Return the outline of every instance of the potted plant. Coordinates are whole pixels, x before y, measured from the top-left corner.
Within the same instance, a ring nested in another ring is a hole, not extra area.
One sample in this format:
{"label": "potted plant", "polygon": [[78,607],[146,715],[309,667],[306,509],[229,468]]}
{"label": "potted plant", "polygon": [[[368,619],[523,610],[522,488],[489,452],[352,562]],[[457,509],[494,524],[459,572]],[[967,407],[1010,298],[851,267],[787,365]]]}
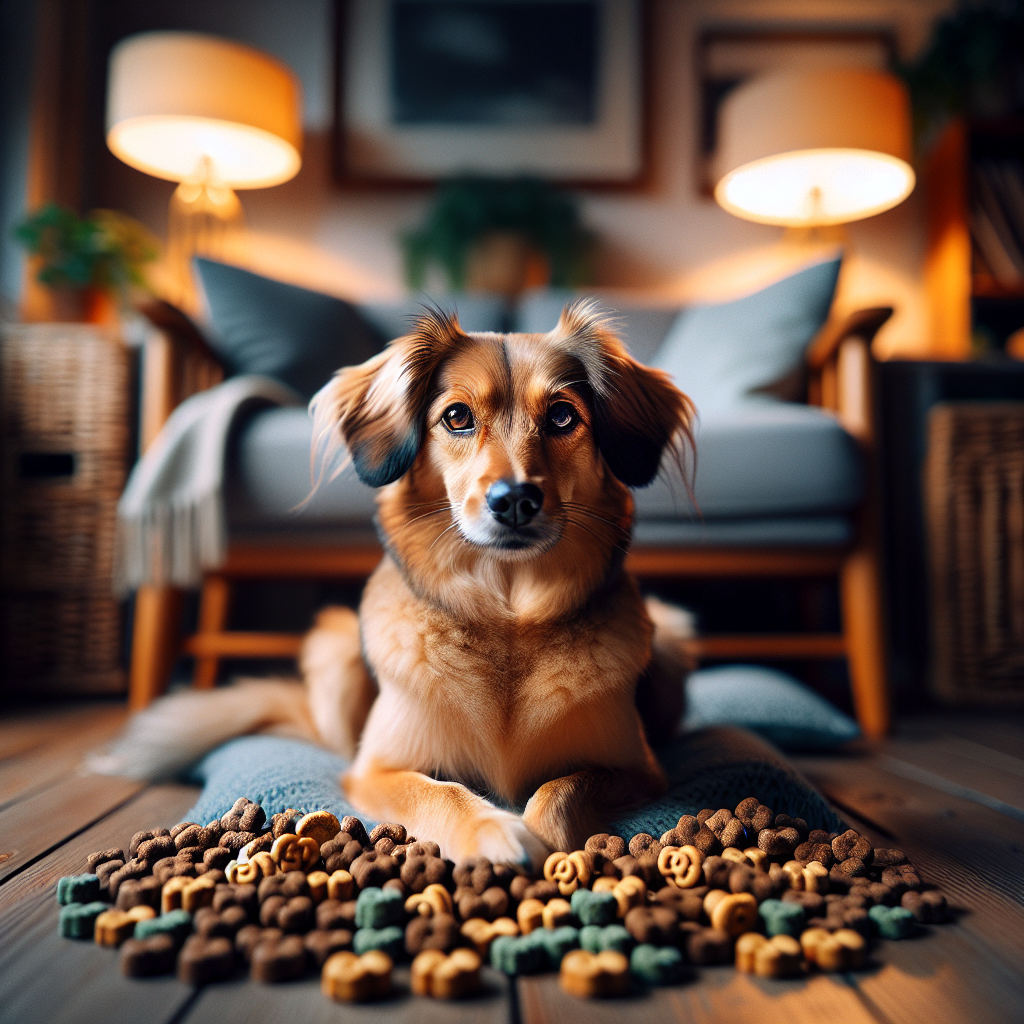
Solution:
{"label": "potted plant", "polygon": [[595,235],[583,226],[576,198],[541,180],[530,178],[505,179],[464,176],[441,184],[421,226],[403,235],[408,285],[415,289],[423,288],[428,268],[435,264],[445,275],[451,290],[492,291],[512,296],[529,286],[547,284],[557,287],[580,286],[591,282]]}
{"label": "potted plant", "polygon": [[52,291],[54,319],[106,322],[116,318],[116,302],[125,302],[132,288],[148,289],[144,267],[159,256],[159,246],[153,235],[139,222],[115,211],[97,210],[81,219],[73,211],[51,203],[39,209],[16,226],[14,233],[32,257],[36,270],[36,279]]}

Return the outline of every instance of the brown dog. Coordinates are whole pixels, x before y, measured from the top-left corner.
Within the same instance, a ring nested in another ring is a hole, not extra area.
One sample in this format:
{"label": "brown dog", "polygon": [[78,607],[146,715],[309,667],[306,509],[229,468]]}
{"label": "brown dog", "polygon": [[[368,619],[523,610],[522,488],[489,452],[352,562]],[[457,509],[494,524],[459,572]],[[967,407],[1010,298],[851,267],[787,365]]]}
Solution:
{"label": "brown dog", "polygon": [[[651,482],[667,449],[689,438],[691,403],[664,375],[631,359],[604,319],[580,303],[567,308],[549,335],[464,334],[455,318],[432,312],[376,359],[341,372],[314,400],[318,436],[344,440],[361,480],[380,489],[378,522],[388,553],[367,584],[358,618],[339,608],[323,613],[305,645],[303,663],[313,720],[336,747],[359,750],[341,785],[352,804],[374,819],[403,822],[414,834],[434,838],[450,858],[482,854],[496,861],[539,859],[547,848],[574,849],[612,815],[664,792],[664,777],[648,745],[636,702],[642,679],[649,729],[676,725],[681,709],[686,619],[666,606],[654,606],[666,634],[659,638],[635,583],[622,569],[634,508],[629,488]],[[522,817],[492,805],[479,792],[526,807]]]}
{"label": "brown dog", "polygon": [[[671,733],[681,717],[690,624],[686,613],[642,598],[622,564],[632,531],[632,487],[650,484],[668,450],[681,457],[690,438],[691,403],[665,376],[632,360],[603,317],[576,303],[548,335],[466,334],[453,317],[431,312],[375,359],[339,372],[314,400],[316,446],[328,464],[344,441],[360,479],[378,490],[378,523],[387,553],[366,586],[359,614],[339,607],[322,612],[302,651],[306,693],[293,684],[267,681],[167,697],[136,717],[114,750],[92,761],[100,771],[151,777],[182,766],[232,736],[263,730],[310,736],[356,759],[341,782],[349,801],[372,819],[401,822],[414,834],[437,841],[449,859],[483,854],[495,862],[543,859],[549,848],[572,850],[613,816],[664,792],[665,780],[647,742]],[[495,804],[526,806],[522,816]]]}

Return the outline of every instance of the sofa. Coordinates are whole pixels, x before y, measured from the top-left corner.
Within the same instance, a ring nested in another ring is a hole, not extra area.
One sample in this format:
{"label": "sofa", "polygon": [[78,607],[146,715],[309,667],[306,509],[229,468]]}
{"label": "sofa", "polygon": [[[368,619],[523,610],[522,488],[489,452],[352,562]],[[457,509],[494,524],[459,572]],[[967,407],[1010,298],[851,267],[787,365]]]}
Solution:
{"label": "sofa", "polygon": [[[741,660],[845,657],[849,664],[854,708],[865,735],[880,735],[888,728],[888,712],[872,468],[871,339],[892,310],[875,308],[837,319],[828,316],[839,261],[794,285],[781,282],[774,299],[685,311],[648,303],[613,301],[620,334],[635,359],[668,369],[698,404],[697,470],[691,494],[676,470],[667,468],[650,487],[636,491],[636,526],[628,567],[646,580],[677,578],[839,578],[843,629],[838,634],[752,634],[702,637],[695,646],[698,657]],[[214,686],[224,657],[294,656],[302,639],[294,634],[233,632],[226,627],[232,584],[239,579],[360,579],[373,570],[381,551],[373,525],[374,493],[348,469],[310,491],[311,420],[304,406],[251,408],[233,431],[225,468],[224,498],[228,525],[228,556],[203,576],[197,632],[180,638],[180,587],[143,585],[136,596],[130,699],[140,708],[166,687],[174,657],[183,652],[195,658],[194,685]],[[210,311],[210,325],[199,329],[171,308],[153,303],[147,311],[155,326],[143,354],[142,444],[149,444],[177,402],[233,372],[269,372],[295,386],[305,399],[325,374],[307,363],[295,376],[258,362],[279,348],[271,341],[303,317],[298,312],[275,326],[248,308],[282,285],[210,264],[201,269]],[[511,305],[496,295],[437,296],[436,304],[456,309],[466,330],[546,332],[554,326],[568,294],[539,289]],[[362,325],[349,362],[361,361],[387,339],[404,333],[423,300],[415,297],[397,303],[353,304],[339,316],[357,315]],[[729,334],[731,314],[749,336],[746,350],[731,355],[712,339]],[[247,332],[262,335],[255,362],[238,355]],[[773,315],[789,333],[782,343],[771,338]],[[801,319],[791,313],[801,302],[813,308]],[[329,330],[314,316],[312,334]],[[251,318],[241,329],[231,315]]]}

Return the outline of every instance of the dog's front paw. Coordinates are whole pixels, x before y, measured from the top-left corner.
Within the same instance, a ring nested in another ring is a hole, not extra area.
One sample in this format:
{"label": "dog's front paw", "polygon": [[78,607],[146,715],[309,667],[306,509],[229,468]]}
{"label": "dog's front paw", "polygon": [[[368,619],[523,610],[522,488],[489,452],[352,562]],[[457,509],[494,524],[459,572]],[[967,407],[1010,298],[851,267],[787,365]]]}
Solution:
{"label": "dog's front paw", "polygon": [[461,828],[453,843],[454,849],[447,855],[457,862],[470,857],[485,857],[494,863],[508,863],[528,865],[539,870],[550,852],[543,842],[532,833],[518,815],[498,809],[476,815]]}

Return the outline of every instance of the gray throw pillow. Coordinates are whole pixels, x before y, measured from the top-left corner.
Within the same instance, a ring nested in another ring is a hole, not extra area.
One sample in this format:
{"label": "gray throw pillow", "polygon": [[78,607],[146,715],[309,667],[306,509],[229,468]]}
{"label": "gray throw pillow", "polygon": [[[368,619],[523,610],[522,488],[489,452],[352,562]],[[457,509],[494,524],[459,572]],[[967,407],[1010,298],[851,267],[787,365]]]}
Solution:
{"label": "gray throw pillow", "polygon": [[212,325],[209,342],[227,364],[230,375],[262,374],[289,385],[309,400],[339,367],[360,364],[381,350],[388,339],[350,303],[330,295],[276,281],[237,267],[199,258],[194,261],[207,299]]}

